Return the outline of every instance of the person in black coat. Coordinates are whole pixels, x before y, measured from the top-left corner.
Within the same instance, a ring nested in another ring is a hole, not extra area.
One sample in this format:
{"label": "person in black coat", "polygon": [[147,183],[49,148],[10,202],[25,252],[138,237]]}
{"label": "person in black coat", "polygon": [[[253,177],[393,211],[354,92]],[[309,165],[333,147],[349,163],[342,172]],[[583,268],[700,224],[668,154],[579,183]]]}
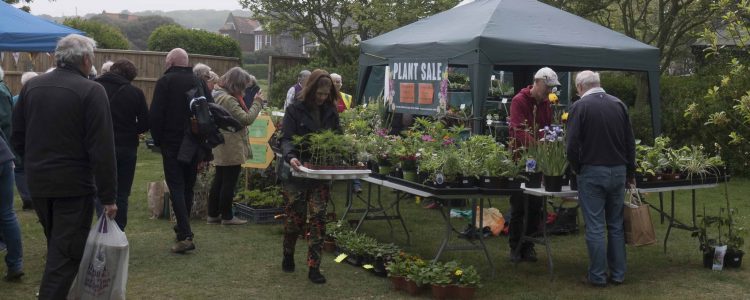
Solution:
{"label": "person in black coat", "polygon": [[[314,283],[321,284],[327,282],[319,270],[322,244],[325,233],[325,220],[327,203],[330,198],[330,181],[306,179],[287,177],[283,183],[283,195],[285,202],[285,211],[286,217],[284,230],[282,270],[286,272],[293,272],[295,267],[293,256],[296,242],[304,227],[309,212],[310,220],[307,263],[309,267],[308,278]],[[326,130],[341,132],[340,122],[335,103],[338,93],[329,74],[323,70],[315,70],[308,79],[299,96],[300,100],[287,107],[283,121],[283,134],[280,140],[284,161],[297,171],[303,162],[310,160],[309,154],[302,155],[299,150],[292,142],[293,137]]]}
{"label": "person in black coat", "polygon": [[[181,147],[201,148],[190,141],[190,121],[191,113],[189,107],[188,91],[197,87],[209,102],[213,102],[204,81],[198,79],[189,65],[187,52],[180,48],[175,48],[169,52],[166,58],[166,65],[167,69],[162,77],[156,83],[149,115],[149,123],[154,144],[161,147],[165,177],[170,193],[177,224],[174,228],[178,241],[170,250],[175,253],[183,253],[195,249],[189,218],[193,201],[193,189],[196,181],[198,164],[206,158],[197,153],[187,161],[178,158]],[[210,147],[207,152],[210,156]]]}
{"label": "person in black coat", "polygon": [[[141,89],[131,84],[132,80],[138,75],[135,65],[127,59],[120,59],[112,64],[109,71],[96,79],[105,89],[109,99],[113,123],[117,168],[117,193],[116,202],[119,210],[115,220],[121,229],[126,230],[128,201],[133,181],[137,157],[137,147],[139,143],[139,135],[147,131],[149,127],[148,118],[148,108],[144,94]],[[101,213],[100,208],[96,208]]]}

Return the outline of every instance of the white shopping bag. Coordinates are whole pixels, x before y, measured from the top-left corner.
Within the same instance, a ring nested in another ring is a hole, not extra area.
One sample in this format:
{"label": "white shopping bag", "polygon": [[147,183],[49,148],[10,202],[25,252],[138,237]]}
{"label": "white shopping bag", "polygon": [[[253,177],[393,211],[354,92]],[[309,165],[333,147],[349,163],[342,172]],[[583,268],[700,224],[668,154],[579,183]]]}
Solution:
{"label": "white shopping bag", "polygon": [[98,222],[90,231],[77,276],[72,284],[67,299],[125,299],[125,295],[128,273],[129,245],[125,235],[114,220],[107,217],[103,214]]}

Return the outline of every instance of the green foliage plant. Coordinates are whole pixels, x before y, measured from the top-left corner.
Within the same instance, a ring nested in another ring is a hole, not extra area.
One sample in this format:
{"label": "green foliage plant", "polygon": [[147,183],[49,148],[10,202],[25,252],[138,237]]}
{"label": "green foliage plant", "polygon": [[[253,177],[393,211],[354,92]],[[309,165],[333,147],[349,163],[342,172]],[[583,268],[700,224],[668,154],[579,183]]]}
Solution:
{"label": "green foliage plant", "polygon": [[63,21],[63,25],[65,25],[82,31],[86,33],[86,35],[94,39],[97,43],[97,48],[104,49],[130,49],[128,40],[117,27],[97,21],[88,20],[78,17],[73,18],[68,18]]}
{"label": "green foliage plant", "polygon": [[147,43],[149,51],[169,51],[175,48],[183,48],[190,54],[198,54],[241,58],[241,50],[238,42],[230,37],[215,33],[209,32],[204,30],[188,29],[175,25],[165,25],[157,28],[152,32]]}

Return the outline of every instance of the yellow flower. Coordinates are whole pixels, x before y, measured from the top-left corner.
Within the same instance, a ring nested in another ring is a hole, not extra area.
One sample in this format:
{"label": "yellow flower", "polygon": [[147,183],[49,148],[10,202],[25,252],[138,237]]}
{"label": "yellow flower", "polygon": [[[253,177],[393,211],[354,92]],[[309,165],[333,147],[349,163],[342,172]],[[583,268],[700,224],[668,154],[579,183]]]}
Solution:
{"label": "yellow flower", "polygon": [[457,269],[454,274],[457,276],[461,276],[463,273],[461,269]]}
{"label": "yellow flower", "polygon": [[568,112],[566,112],[562,114],[561,118],[563,122],[567,121],[568,119],[568,114],[569,116]]}
{"label": "yellow flower", "polygon": [[557,97],[556,93],[549,93],[548,97],[549,101],[553,104],[557,104],[558,102],[558,95]]}

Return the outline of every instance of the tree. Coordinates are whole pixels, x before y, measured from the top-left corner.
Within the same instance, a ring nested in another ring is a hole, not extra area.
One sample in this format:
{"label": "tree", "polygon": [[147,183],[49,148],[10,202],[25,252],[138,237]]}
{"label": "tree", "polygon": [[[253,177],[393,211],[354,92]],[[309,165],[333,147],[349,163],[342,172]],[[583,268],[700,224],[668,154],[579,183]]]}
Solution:
{"label": "tree", "polygon": [[118,28],[113,26],[96,21],[83,19],[79,17],[73,18],[66,18],[63,22],[64,25],[83,31],[97,42],[97,47],[105,49],[129,49],[129,42]]}
{"label": "tree", "polygon": [[353,39],[358,35],[360,39],[367,39],[384,32],[394,29],[453,6],[460,0],[434,0],[412,1],[386,0],[329,0],[309,1],[287,0],[239,0],[242,6],[249,9],[263,25],[265,29],[273,33],[288,31],[295,36],[307,36],[311,35],[325,48],[328,55],[327,60],[333,62],[335,66],[351,63],[357,59],[348,55],[342,55],[345,41]]}
{"label": "tree", "polygon": [[742,168],[747,168],[750,146],[750,67],[748,63],[750,55],[750,0],[718,0],[713,7],[721,12],[721,23],[717,26],[707,25],[702,37],[710,43],[706,51],[707,58],[727,62],[727,71],[721,76],[720,83],[708,89],[704,100],[691,103],[686,109],[684,114],[686,118],[698,122],[702,122],[707,130],[716,130],[716,142],[732,156],[731,163],[735,163]]}
{"label": "tree", "polygon": [[350,6],[353,20],[357,23],[358,34],[362,40],[366,40],[416,21],[423,18],[436,14],[456,6],[461,0],[436,0],[414,1],[390,0],[354,0]]}
{"label": "tree", "polygon": [[609,28],[620,32],[630,37],[659,48],[661,54],[660,71],[665,72],[677,54],[687,50],[691,41],[698,37],[703,25],[715,18],[718,8],[711,4],[715,1],[703,0],[606,0],[602,1],[592,0],[542,0],[544,2],[577,15],[587,18]]}
{"label": "tree", "polygon": [[[30,3],[34,0],[3,0],[7,3],[13,5],[20,3]],[[23,5],[25,6],[20,7],[20,9],[26,11],[26,12],[30,12],[30,7],[27,5]],[[53,1],[55,0],[51,0],[49,1]]]}
{"label": "tree", "polygon": [[236,40],[216,33],[212,33],[204,30],[196,30],[183,28],[177,25],[164,25],[153,31],[148,40],[148,50],[155,51],[169,51],[175,48],[183,48],[189,53],[242,58],[239,44]]}
{"label": "tree", "polygon": [[[168,17],[152,15],[154,16],[141,16],[136,20],[131,21],[117,20],[101,15],[96,15],[90,18],[90,19],[118,27],[132,44],[134,50],[143,50],[147,49],[147,42],[150,35],[156,28],[164,25],[177,24],[174,20]],[[124,11],[120,13],[126,13]]]}

